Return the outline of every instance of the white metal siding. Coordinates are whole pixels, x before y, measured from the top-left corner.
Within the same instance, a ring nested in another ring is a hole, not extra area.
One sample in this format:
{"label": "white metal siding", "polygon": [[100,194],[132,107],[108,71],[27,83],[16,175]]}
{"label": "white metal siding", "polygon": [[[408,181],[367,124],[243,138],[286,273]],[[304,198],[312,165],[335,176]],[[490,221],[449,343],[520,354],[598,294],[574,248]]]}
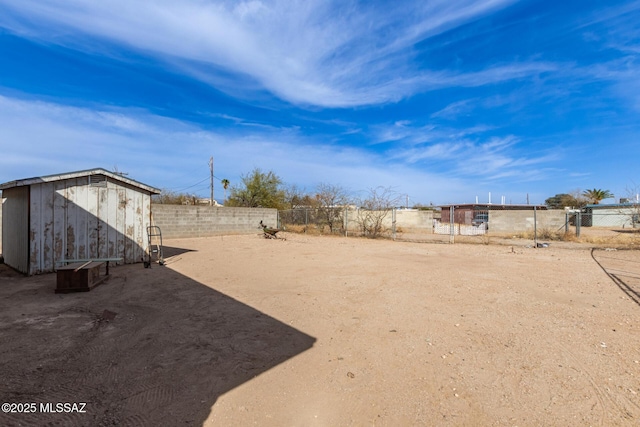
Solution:
{"label": "white metal siding", "polygon": [[28,273],[29,239],[29,229],[28,225],[29,211],[29,187],[16,187],[18,188],[5,189],[2,194],[5,199],[3,204],[2,223],[2,242],[3,254],[6,264],[23,273]]}
{"label": "white metal siding", "polygon": [[632,219],[634,214],[638,213],[636,209],[630,208],[622,208],[616,209],[607,208],[603,209],[592,209],[592,226],[597,227],[632,227],[633,225]]}
{"label": "white metal siding", "polygon": [[142,258],[146,247],[146,228],[149,224],[150,195],[109,180],[106,185],[94,186],[90,185],[88,177],[80,177],[65,180],[31,185],[31,218],[30,259],[29,274],[36,274],[54,271],[57,261],[69,259],[122,257],[125,263],[139,262]]}

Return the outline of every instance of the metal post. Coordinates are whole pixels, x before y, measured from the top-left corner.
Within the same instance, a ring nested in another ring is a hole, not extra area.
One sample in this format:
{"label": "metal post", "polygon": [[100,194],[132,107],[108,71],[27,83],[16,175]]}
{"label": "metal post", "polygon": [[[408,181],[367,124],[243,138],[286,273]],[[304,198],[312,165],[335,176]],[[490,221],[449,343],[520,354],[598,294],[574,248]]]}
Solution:
{"label": "metal post", "polygon": [[214,202],[214,163],[213,156],[211,156],[210,159],[209,163],[210,169],[210,206],[213,206]]}
{"label": "metal post", "polygon": [[576,237],[580,237],[581,221],[582,223],[581,213],[579,210],[576,214]]}
{"label": "metal post", "polygon": [[569,214],[567,213],[565,213],[565,234],[569,233],[568,232],[569,216]]}
{"label": "metal post", "polygon": [[535,204],[534,207],[534,247],[536,248],[538,247],[537,236],[537,212]]}
{"label": "metal post", "polygon": [[348,208],[345,208],[344,211],[343,220],[344,218],[344,232],[345,237],[348,237]]}
{"label": "metal post", "polygon": [[455,229],[453,228],[455,227],[454,220],[454,211],[455,209],[453,205],[451,205],[450,210],[450,223],[449,221],[450,229],[450,243],[453,244],[455,239],[454,236]]}
{"label": "metal post", "polygon": [[392,224],[393,240],[396,240],[396,209],[394,208],[392,208]]}

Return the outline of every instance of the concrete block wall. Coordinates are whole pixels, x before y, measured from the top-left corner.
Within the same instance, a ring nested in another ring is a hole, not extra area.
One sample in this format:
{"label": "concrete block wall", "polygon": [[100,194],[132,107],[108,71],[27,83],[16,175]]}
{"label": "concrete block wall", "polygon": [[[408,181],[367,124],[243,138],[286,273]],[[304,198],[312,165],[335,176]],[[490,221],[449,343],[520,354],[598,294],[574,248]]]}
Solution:
{"label": "concrete block wall", "polygon": [[[513,233],[530,231],[534,230],[534,210],[489,210],[489,233]],[[565,223],[565,210],[540,210],[536,212],[537,229],[541,230],[545,229],[553,231],[557,231],[563,228]]]}
{"label": "concrete block wall", "polygon": [[262,221],[269,226],[273,227],[277,226],[277,210],[261,208],[235,208],[227,207],[195,206],[152,204],[151,208],[153,225],[160,227],[163,238],[176,238],[205,237],[219,235],[260,233],[259,222]]}
{"label": "concrete block wall", "polygon": [[[417,231],[431,233],[433,232],[433,211],[414,210],[396,209],[396,227],[404,231]],[[348,231],[360,232],[360,225],[357,210],[350,209],[347,214],[348,224]],[[393,218],[393,214],[389,210],[383,220],[383,226],[391,230]]]}
{"label": "concrete block wall", "polygon": [[433,211],[419,210],[396,210],[396,226],[408,230],[417,230],[433,232]]}

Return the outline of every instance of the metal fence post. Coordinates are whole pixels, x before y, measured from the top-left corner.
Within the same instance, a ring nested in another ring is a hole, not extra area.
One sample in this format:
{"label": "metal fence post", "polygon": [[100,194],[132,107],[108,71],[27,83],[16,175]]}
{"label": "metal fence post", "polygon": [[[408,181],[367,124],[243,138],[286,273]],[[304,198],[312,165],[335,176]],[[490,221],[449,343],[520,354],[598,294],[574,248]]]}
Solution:
{"label": "metal fence post", "polygon": [[455,231],[454,217],[454,211],[455,209],[453,205],[451,205],[450,210],[450,220],[449,224],[450,232],[450,243],[453,244],[455,239],[454,235]]}
{"label": "metal fence post", "polygon": [[348,207],[344,209],[344,223],[345,237],[348,237]]}
{"label": "metal fence post", "polygon": [[396,209],[394,208],[392,208],[392,224],[393,240],[396,240]]}
{"label": "metal fence post", "polygon": [[582,216],[580,211],[579,210],[576,214],[576,237],[580,237],[580,231],[582,219]]}
{"label": "metal fence post", "polygon": [[534,247],[536,248],[538,247],[537,236],[537,212],[535,204],[534,207]]}

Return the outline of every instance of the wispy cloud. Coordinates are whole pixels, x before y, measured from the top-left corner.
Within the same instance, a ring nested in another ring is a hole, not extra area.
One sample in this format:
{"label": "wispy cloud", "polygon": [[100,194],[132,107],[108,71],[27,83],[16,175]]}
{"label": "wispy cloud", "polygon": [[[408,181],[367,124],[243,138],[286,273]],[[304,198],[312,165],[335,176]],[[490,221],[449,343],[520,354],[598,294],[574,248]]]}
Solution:
{"label": "wispy cloud", "polygon": [[439,141],[457,141],[472,135],[477,135],[485,133],[495,128],[493,126],[483,125],[478,125],[467,127],[459,127],[457,128],[440,126],[430,122],[422,124],[404,120],[389,124],[379,124],[372,126],[371,135],[371,139],[376,143],[382,143],[395,142],[402,146],[412,146]]}
{"label": "wispy cloud", "polygon": [[308,187],[320,181],[340,183],[356,191],[376,186],[397,186],[417,199],[442,201],[463,200],[486,187],[515,188],[534,180],[541,192],[565,192],[564,179],[579,187],[583,172],[596,182],[585,186],[612,187],[633,176],[640,105],[640,1],[615,0],[598,6],[588,2],[578,9],[556,2],[519,2],[515,0],[439,0],[399,2],[343,0],[158,0],[147,2],[116,0],[28,0],[0,2],[1,57],[0,93],[16,97],[0,97],[0,146],[0,175],[8,179],[89,167],[117,165],[153,185],[182,189],[206,177],[208,156],[215,155],[216,174],[234,181],[254,167],[272,169],[289,182]]}
{"label": "wispy cloud", "polygon": [[[105,107],[90,110],[38,101],[28,101],[0,96],[0,114],[3,118],[3,125],[0,129],[0,143],[6,154],[0,157],[0,182],[29,177],[99,167],[111,168],[116,165],[119,170],[129,172],[132,178],[161,188],[182,189],[208,194],[206,184],[191,189],[191,185],[207,177],[209,156],[214,155],[216,176],[238,184],[241,175],[256,167],[275,171],[284,181],[311,189],[322,182],[339,184],[354,192],[362,191],[379,185],[393,187],[417,200],[439,200],[445,192],[464,188],[463,182],[400,164],[389,164],[385,156],[350,147],[325,144],[300,134],[294,128],[285,131],[274,129],[244,131],[235,129],[231,132],[205,130],[192,124],[153,115],[139,109],[117,109]],[[438,183],[438,189],[426,188],[423,182]],[[9,146],[9,141],[21,141],[17,144]]]}
{"label": "wispy cloud", "polygon": [[466,99],[468,100],[457,101],[452,103],[448,105],[444,108],[430,115],[431,118],[452,119],[456,119],[463,115],[468,115],[475,107],[471,104],[478,101]]}
{"label": "wispy cloud", "polygon": [[[468,73],[432,70],[428,64],[416,66],[412,45],[509,5],[514,0],[464,0],[453,3],[444,0],[396,4],[391,9],[387,3],[330,2],[317,0],[297,1],[286,0],[231,2],[175,1],[135,2],[120,0],[89,1],[81,0],[24,0],[2,7],[4,18],[0,18],[1,25],[27,36],[86,50],[94,49],[95,45],[86,35],[151,54],[224,90],[238,94],[249,88],[265,88],[279,97],[293,103],[333,107],[365,105],[396,101],[419,92],[450,86],[476,86],[525,77],[553,69],[553,65],[541,63],[508,64]],[[221,69],[233,74],[233,78],[225,78]],[[238,75],[243,75],[247,78],[239,84]]]}
{"label": "wispy cloud", "polygon": [[[414,164],[444,172],[448,175],[479,180],[496,180],[513,177],[517,180],[540,178],[541,174],[531,171],[553,163],[559,159],[559,153],[543,152],[532,152],[520,146],[521,140],[514,135],[492,136],[490,127],[478,126],[466,129],[440,128],[433,126],[412,127],[404,122],[401,126],[396,123],[390,126],[387,131],[382,131],[379,138],[394,138],[387,140],[395,143],[388,151],[389,159],[409,164]],[[400,127],[401,132],[393,131]]]}

